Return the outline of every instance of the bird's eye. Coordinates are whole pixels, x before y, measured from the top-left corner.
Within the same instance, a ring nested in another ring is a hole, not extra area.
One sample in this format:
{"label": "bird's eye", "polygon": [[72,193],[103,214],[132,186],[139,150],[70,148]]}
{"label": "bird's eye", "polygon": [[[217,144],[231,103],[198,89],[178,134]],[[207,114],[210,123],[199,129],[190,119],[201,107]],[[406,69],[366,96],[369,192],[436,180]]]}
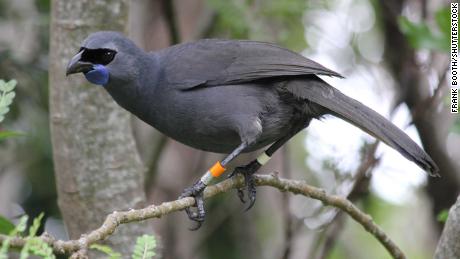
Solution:
{"label": "bird's eye", "polygon": [[113,50],[109,49],[84,49],[84,51],[82,54],[82,61],[90,62],[94,64],[99,64],[106,65],[110,63],[114,58],[117,52]]}

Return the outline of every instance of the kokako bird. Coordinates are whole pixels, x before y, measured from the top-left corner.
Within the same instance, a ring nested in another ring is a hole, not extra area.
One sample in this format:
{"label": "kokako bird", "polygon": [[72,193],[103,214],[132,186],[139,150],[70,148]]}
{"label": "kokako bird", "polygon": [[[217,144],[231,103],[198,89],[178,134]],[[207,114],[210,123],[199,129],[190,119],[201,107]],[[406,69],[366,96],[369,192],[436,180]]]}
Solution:
{"label": "kokako bird", "polygon": [[[79,51],[70,61],[65,74],[83,73],[89,82],[103,87],[119,105],[166,135],[189,146],[206,151],[229,154],[222,160],[217,162],[192,186],[184,190],[181,197],[191,196],[195,198],[197,211],[186,210],[190,219],[199,222],[197,229],[205,219],[205,212],[202,193],[211,180],[220,176],[229,162],[242,153],[268,147],[258,158],[244,166],[236,168],[233,173],[243,174],[251,208],[256,198],[256,190],[252,175],[269,160],[275,151],[300,131],[308,126],[312,119],[317,119],[327,115],[333,115],[356,126],[390,146],[433,176],[438,175],[438,168],[432,159],[402,131],[382,116],[359,102],[345,95],[318,77],[322,75],[337,77],[342,76],[299,54],[270,43],[242,40],[207,39],[175,45],[156,52],[145,52],[119,32],[101,31],[89,35],[83,42]],[[239,196],[243,200],[242,190],[238,190]]]}

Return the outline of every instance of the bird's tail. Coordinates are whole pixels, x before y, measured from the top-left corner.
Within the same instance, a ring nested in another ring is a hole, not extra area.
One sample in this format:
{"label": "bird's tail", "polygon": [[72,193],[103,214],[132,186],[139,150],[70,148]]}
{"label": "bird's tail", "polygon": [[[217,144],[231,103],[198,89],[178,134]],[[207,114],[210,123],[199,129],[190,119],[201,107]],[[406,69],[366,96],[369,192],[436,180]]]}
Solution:
{"label": "bird's tail", "polygon": [[398,151],[404,156],[415,163],[426,171],[432,176],[438,176],[439,169],[430,156],[402,131],[389,121],[378,113],[359,102],[345,95],[319,78],[313,78],[306,87],[305,80],[294,82],[286,87],[295,95],[326,108],[327,112],[348,122],[360,128]]}

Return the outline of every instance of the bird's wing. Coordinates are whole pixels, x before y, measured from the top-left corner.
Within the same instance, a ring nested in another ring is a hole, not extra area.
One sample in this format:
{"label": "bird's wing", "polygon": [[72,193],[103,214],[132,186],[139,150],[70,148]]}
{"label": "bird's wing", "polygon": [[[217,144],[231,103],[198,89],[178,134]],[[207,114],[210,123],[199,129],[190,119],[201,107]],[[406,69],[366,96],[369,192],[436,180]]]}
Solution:
{"label": "bird's wing", "polygon": [[249,82],[262,79],[279,77],[309,75],[314,74],[341,77],[341,75],[333,71],[326,68],[319,64],[296,53],[273,44],[263,42],[207,39],[195,42],[177,45],[160,52],[161,60],[161,64],[165,78],[168,83],[184,90],[199,86],[210,86],[234,84]]}

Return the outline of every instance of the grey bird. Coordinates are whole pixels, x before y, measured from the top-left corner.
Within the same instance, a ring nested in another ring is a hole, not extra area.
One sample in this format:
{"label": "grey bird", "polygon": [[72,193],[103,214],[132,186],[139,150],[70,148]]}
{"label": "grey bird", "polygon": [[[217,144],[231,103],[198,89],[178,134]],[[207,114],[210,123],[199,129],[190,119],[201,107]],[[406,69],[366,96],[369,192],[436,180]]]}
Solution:
{"label": "grey bird", "polygon": [[[390,146],[433,176],[438,176],[438,168],[432,159],[402,131],[385,118],[361,103],[345,95],[318,77],[318,75],[337,77],[342,76],[299,54],[270,43],[242,40],[207,39],[175,45],[157,52],[145,52],[128,39],[118,32],[102,31],[91,34],[84,40],[78,53],[72,58],[67,67],[67,75],[82,72],[88,81],[102,86],[119,105],[171,138],[200,150],[229,154],[223,160],[216,163],[192,186],[184,190],[181,197],[194,196],[196,210],[186,209],[189,218],[198,222],[198,229],[205,217],[202,192],[212,179],[221,175],[230,161],[243,152],[253,151],[269,146],[259,157],[247,165],[236,168],[232,174],[242,174],[245,180],[250,209],[255,202],[256,192],[253,175],[272,155],[275,151],[300,131],[308,126],[311,120],[330,115],[340,118],[356,126]],[[238,190],[238,197],[245,202],[243,190]]]}

